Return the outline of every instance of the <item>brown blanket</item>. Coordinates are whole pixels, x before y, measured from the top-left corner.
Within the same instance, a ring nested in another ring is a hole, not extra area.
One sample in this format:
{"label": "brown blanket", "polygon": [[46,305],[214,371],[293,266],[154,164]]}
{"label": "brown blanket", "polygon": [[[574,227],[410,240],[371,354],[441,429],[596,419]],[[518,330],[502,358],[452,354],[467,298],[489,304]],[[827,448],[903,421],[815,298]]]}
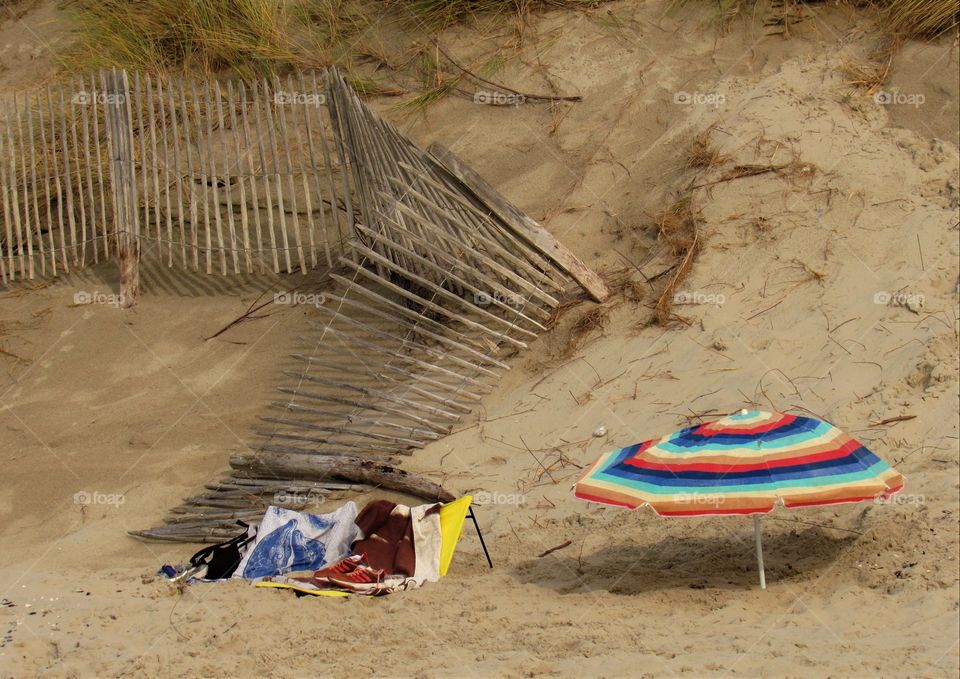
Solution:
{"label": "brown blanket", "polygon": [[354,542],[352,548],[354,554],[366,553],[367,562],[373,569],[382,569],[389,575],[413,576],[416,568],[416,560],[410,511],[408,507],[383,500],[369,502],[361,511],[355,521],[361,532],[361,538]]}

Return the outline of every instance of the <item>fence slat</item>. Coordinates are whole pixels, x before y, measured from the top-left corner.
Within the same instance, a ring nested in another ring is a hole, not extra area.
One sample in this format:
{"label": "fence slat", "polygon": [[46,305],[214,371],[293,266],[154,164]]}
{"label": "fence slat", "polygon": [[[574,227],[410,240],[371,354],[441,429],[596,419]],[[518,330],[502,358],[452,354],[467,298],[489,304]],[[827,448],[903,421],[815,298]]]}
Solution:
{"label": "fence slat", "polygon": [[95,75],[91,75],[91,98],[93,114],[93,134],[96,160],[97,180],[99,187],[101,234],[104,259],[109,259],[110,255],[109,245],[110,241],[107,206],[105,197],[106,191],[103,173],[103,164],[101,152],[100,131],[99,121],[101,106],[104,105],[103,93],[97,90]]}
{"label": "fence slat", "polygon": [[[161,204],[159,178],[159,167],[160,163],[166,164],[166,157],[161,162],[157,150],[156,120],[154,96],[154,89],[151,76],[147,74],[146,79],[147,101],[147,124],[149,128],[150,145],[153,192],[153,209],[155,232],[158,244],[158,250],[161,261],[163,257],[163,237],[162,220],[160,212]],[[172,246],[168,242],[168,248]],[[146,178],[147,173],[144,172]]]}
{"label": "fence slat", "polygon": [[[279,128],[283,141],[285,164],[288,185],[290,192],[290,198],[293,227],[301,273],[306,274],[307,272],[299,220],[296,190],[293,167],[290,150],[290,136],[288,132],[286,121],[286,103],[279,103],[278,112]],[[282,85],[278,76],[275,80],[275,92],[280,92]],[[288,92],[285,99],[296,98],[294,92]],[[277,104],[277,98],[275,94],[274,104]],[[291,106],[296,106],[292,102]]]}
{"label": "fence slat", "polygon": [[266,259],[262,253],[263,245],[262,227],[259,204],[259,190],[256,181],[257,177],[253,155],[253,148],[250,142],[249,122],[247,112],[248,105],[245,85],[241,80],[240,85],[240,104],[244,150],[244,154],[247,160],[248,182],[251,189],[252,203],[256,236],[256,244],[261,273],[266,272]]}
{"label": "fence slat", "polygon": [[[209,185],[210,179],[207,175],[207,164],[205,160],[203,126],[201,122],[203,119],[200,115],[200,103],[197,93],[196,83],[190,79],[190,95],[193,99],[193,116],[195,126],[198,164],[200,168],[200,182],[201,186],[199,194],[203,203],[203,218],[204,242],[206,246],[206,259],[207,273],[213,273],[213,253],[210,240],[213,234],[210,229],[210,202],[207,192]],[[189,187],[191,195],[195,200],[198,196],[196,182],[193,176],[193,164],[188,156],[186,165],[191,174]],[[199,252],[199,243],[196,239],[192,246]],[[193,125],[187,124],[183,127],[188,132]],[[196,231],[200,231],[200,225],[198,220]],[[188,139],[187,147],[189,155],[190,143]]]}
{"label": "fence slat", "polygon": [[[336,230],[337,238],[340,250],[344,251],[343,231],[340,220],[340,207],[337,203],[337,195],[336,186],[333,175],[334,169],[327,139],[327,128],[321,116],[319,123],[319,133],[321,150],[329,189],[331,211],[333,218],[333,226]],[[319,91],[316,72],[311,72],[311,81],[314,91]],[[328,95],[324,89],[328,110],[330,105]],[[348,219],[352,219],[352,212],[347,208]]]}
{"label": "fence slat", "polygon": [[280,226],[287,273],[292,273],[292,267],[290,253],[289,240],[286,219],[286,214],[279,163],[279,155],[273,113],[273,98],[275,98],[275,92],[271,98],[269,86],[264,78],[263,82],[264,92],[263,102],[266,113],[267,128],[273,166],[273,173],[275,180],[275,187],[277,195],[277,201],[280,218]]}
{"label": "fence slat", "polygon": [[233,152],[232,165],[236,171],[240,192],[241,235],[243,242],[243,249],[247,273],[253,273],[251,254],[251,246],[249,236],[249,227],[247,206],[246,185],[240,147],[240,136],[236,112],[237,103],[232,81],[227,82],[227,94],[233,143]]}
{"label": "fence slat", "polygon": [[[5,237],[0,248],[0,278],[5,283],[14,280],[15,276],[12,272],[12,249],[10,247],[13,236],[9,211],[6,174],[2,160],[3,154],[7,149],[3,139],[3,135],[0,133],[0,203],[3,207],[5,232]],[[8,267],[7,258],[9,254],[10,262]],[[11,268],[11,273],[8,275],[8,268]]]}
{"label": "fence slat", "polygon": [[[23,134],[22,118],[20,108],[17,102],[17,96],[15,91],[13,97],[17,131],[17,144],[21,160],[21,169],[23,189],[22,193],[23,205],[23,220],[24,238],[26,243],[29,274],[29,278],[33,279],[36,273],[34,257],[33,236],[31,232],[30,195],[32,191],[32,185],[28,190],[27,150]],[[33,159],[32,153],[30,159],[32,165]]]}
{"label": "fence slat", "polygon": [[[347,153],[342,142],[344,131],[339,117],[335,100],[331,95],[333,91],[330,84],[334,75],[325,69],[323,73],[324,90],[327,94],[327,104],[334,143],[339,161],[346,215],[346,228],[348,229],[352,226],[354,219],[354,213],[348,176],[349,171]],[[349,255],[355,258],[354,262],[359,262],[357,253],[351,250]],[[327,147],[324,143],[324,153],[327,154]],[[329,165],[329,156],[325,159]]]}
{"label": "fence slat", "polygon": [[[258,84],[255,79],[252,84],[252,97],[255,114],[255,126],[261,169],[266,193],[267,224],[274,267],[274,273],[279,273],[280,269],[274,220],[274,215],[270,187],[270,174],[267,170],[262,128]],[[287,261],[289,270],[289,252],[285,250]]]}
{"label": "fence slat", "polygon": [[46,91],[47,107],[51,134],[50,147],[55,195],[56,199],[60,240],[60,247],[61,263],[65,271],[69,272],[69,263],[67,241],[67,235],[63,186],[59,166],[57,147],[57,126],[51,86],[47,84]]}
{"label": "fence slat", "polygon": [[140,228],[132,131],[133,123],[130,85],[127,71],[112,69],[109,78],[109,86],[105,88],[105,109],[108,137],[112,137],[111,146],[111,182],[113,186],[115,224],[118,246],[121,306],[130,307],[137,303],[139,295]]}
{"label": "fence slat", "polygon": [[22,229],[22,223],[20,211],[19,186],[16,165],[16,158],[20,149],[14,144],[9,101],[4,101],[4,114],[9,152],[9,176],[12,202],[11,207],[14,220],[19,268],[21,278],[28,276],[28,269],[25,256],[24,239]]}
{"label": "fence slat", "polygon": [[[291,117],[295,137],[295,146],[299,155],[299,171],[302,182],[307,220],[307,230],[311,268],[317,268],[317,253],[315,239],[315,226],[311,194],[311,190],[303,157],[303,144],[300,125],[297,120],[297,112],[298,108],[302,110],[305,121],[306,112],[309,102],[315,100],[315,96],[307,94],[302,86],[302,77],[299,90],[302,100],[302,106],[298,107],[295,100],[292,106]],[[288,89],[293,89],[292,77],[288,77]]]}
{"label": "fence slat", "polygon": [[[182,184],[183,170],[182,171],[179,137],[179,126],[176,108],[175,91],[179,89],[182,99],[182,80],[179,84],[179,88],[175,86],[175,79],[171,78],[168,89],[168,104],[172,130],[175,171],[175,181],[177,189],[178,219],[180,230],[180,235],[182,266],[187,269],[188,263],[186,252],[187,232],[185,224],[185,210],[184,201],[185,197]],[[194,247],[194,269],[197,268],[196,259],[197,253]],[[195,219],[191,216],[191,231],[195,224]],[[197,238],[193,237],[190,242],[195,244]],[[191,197],[191,215],[193,208],[193,202]]]}
{"label": "fence slat", "polygon": [[[69,86],[69,100],[71,104],[70,143],[74,151],[73,164],[76,169],[76,177],[77,195],[79,206],[80,222],[81,226],[79,266],[83,267],[86,263],[87,227],[86,200],[84,193],[83,175],[81,171],[80,152],[80,138],[77,132],[77,116],[74,110],[78,104],[74,85],[72,81]],[[86,105],[82,103],[81,108],[85,109]]]}
{"label": "fence slat", "polygon": [[75,267],[80,267],[77,247],[78,242],[72,173],[69,150],[69,136],[66,122],[64,90],[62,84],[58,84],[57,93],[60,115],[60,145],[62,153],[63,169],[63,175],[66,193],[65,200],[67,219],[69,230],[70,251],[72,260]]}
{"label": "fence slat", "polygon": [[82,139],[87,190],[87,199],[89,203],[90,228],[88,237],[84,224],[84,240],[82,248],[84,262],[86,262],[86,246],[89,237],[94,263],[99,262],[96,233],[97,227],[97,219],[92,172],[92,156],[90,148],[89,119],[89,108],[94,107],[94,118],[96,114],[96,100],[91,101],[85,90],[82,76],[79,80],[80,88],[75,92],[71,83],[71,101],[76,105],[81,105]]}
{"label": "fence slat", "polygon": [[147,170],[146,143],[143,110],[144,99],[140,72],[135,72],[131,107],[136,109],[136,126],[139,145],[139,164],[141,168],[143,204],[143,219],[142,232],[144,236],[149,238],[151,234],[149,215],[149,174]]}
{"label": "fence slat", "polygon": [[219,129],[224,156],[223,160],[224,166],[223,179],[226,196],[227,218],[230,239],[232,260],[235,274],[240,272],[238,260],[238,247],[232,196],[232,177],[236,168],[230,157],[230,147],[228,142],[224,120],[221,88],[218,82],[214,82],[214,91]]}
{"label": "fence slat", "polygon": [[122,120],[125,139],[127,145],[125,151],[125,160],[127,172],[128,208],[131,215],[131,226],[132,244],[139,246],[139,240],[141,232],[138,206],[139,202],[139,192],[136,177],[136,165],[134,151],[132,106],[128,73],[125,69],[120,71],[120,75],[123,97],[120,103],[124,110],[126,116]]}
{"label": "fence slat", "polygon": [[[212,273],[212,232],[210,226],[210,206],[208,192],[210,179],[205,158],[206,156],[201,112],[195,82],[191,78],[189,81],[193,105],[196,128],[196,136],[198,151],[198,163],[200,168],[201,182],[201,190],[203,205],[203,214],[204,236],[206,248],[206,273]],[[191,192],[196,196],[195,182],[191,182]]]}
{"label": "fence slat", "polygon": [[213,204],[214,217],[222,274],[227,274],[226,259],[222,227],[221,212],[221,207],[218,190],[220,179],[217,174],[213,143],[213,119],[212,98],[208,80],[204,82],[204,102],[206,111],[207,129],[206,146],[204,150],[207,154],[208,164],[208,172]]}
{"label": "fence slat", "polygon": [[[7,167],[6,163],[0,161],[0,184],[2,184],[2,198],[4,214],[4,221],[6,234],[4,243],[8,260],[8,267],[10,279],[15,281],[16,277],[16,272],[14,258],[14,243],[15,237],[13,229],[13,221],[11,211],[11,190]],[[0,145],[7,154],[11,153],[10,147],[3,135],[0,133]]]}
{"label": "fence slat", "polygon": [[[158,79],[156,87],[156,94],[160,120],[163,156],[162,165],[165,206],[167,233],[168,259],[168,266],[172,267],[174,250],[171,196],[170,157],[167,117],[165,110],[165,96],[162,79]],[[159,196],[157,210],[160,209]]]}
{"label": "fence slat", "polygon": [[[307,137],[311,173],[314,177],[317,195],[319,215],[323,241],[323,245],[327,266],[332,269],[333,263],[330,248],[330,241],[324,201],[320,169],[317,165],[313,134],[313,127],[309,107],[305,106],[303,111],[306,137]],[[318,91],[314,73],[312,93],[318,97],[323,96]],[[299,76],[300,90],[306,91],[305,80],[301,72]],[[321,118],[319,129],[320,135],[325,134]],[[332,200],[336,197],[331,193],[331,206],[335,213],[336,207]],[[330,168],[326,167],[327,172],[330,173]],[[311,237],[313,227],[311,222]],[[319,104],[315,108],[319,110]]]}
{"label": "fence slat", "polygon": [[32,222],[36,233],[36,240],[38,244],[41,275],[46,276],[47,262],[46,250],[43,237],[39,208],[39,189],[37,177],[37,164],[35,142],[35,133],[33,121],[33,109],[29,92],[25,92],[25,104],[27,116],[27,132],[29,139],[31,175],[31,187],[33,214]]}

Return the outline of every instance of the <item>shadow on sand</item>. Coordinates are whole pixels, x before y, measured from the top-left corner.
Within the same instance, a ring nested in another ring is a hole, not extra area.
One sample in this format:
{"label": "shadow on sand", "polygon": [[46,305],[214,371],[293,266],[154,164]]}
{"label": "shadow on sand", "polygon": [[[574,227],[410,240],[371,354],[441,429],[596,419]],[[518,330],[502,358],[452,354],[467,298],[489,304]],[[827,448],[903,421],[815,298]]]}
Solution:
{"label": "shadow on sand", "polygon": [[[326,267],[320,267],[304,275],[300,273],[287,274],[261,273],[234,273],[231,261],[226,275],[222,274],[218,260],[211,274],[182,267],[178,259],[172,268],[155,253],[150,253],[141,260],[141,296],[167,296],[185,298],[229,297],[234,296],[297,290],[305,292],[322,292],[326,287]],[[106,261],[66,273],[60,271],[56,280],[74,288],[119,294],[119,271],[116,261]],[[9,289],[28,288],[43,277],[32,280],[15,281]]]}
{"label": "shadow on sand", "polygon": [[[601,591],[626,595],[679,588],[740,590],[759,588],[757,566],[752,532],[742,534],[699,538],[667,536],[652,544],[636,544],[625,542],[599,548],[586,547],[581,555],[578,542],[545,557],[526,560],[514,572],[522,582],[539,585],[562,594]],[[814,579],[834,564],[841,552],[857,540],[855,533],[833,538],[838,533],[815,528],[763,535],[763,549],[768,586],[775,583]]]}

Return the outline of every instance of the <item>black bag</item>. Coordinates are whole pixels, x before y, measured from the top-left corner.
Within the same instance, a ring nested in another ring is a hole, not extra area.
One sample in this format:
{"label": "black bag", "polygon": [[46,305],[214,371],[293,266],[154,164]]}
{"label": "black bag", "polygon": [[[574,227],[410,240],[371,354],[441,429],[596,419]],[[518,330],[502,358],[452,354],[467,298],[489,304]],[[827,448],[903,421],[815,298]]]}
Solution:
{"label": "black bag", "polygon": [[190,558],[191,567],[196,567],[206,565],[207,569],[204,578],[212,580],[230,578],[242,560],[242,554],[241,549],[255,538],[248,536],[248,524],[238,520],[237,524],[244,528],[244,532],[228,541],[203,548]]}

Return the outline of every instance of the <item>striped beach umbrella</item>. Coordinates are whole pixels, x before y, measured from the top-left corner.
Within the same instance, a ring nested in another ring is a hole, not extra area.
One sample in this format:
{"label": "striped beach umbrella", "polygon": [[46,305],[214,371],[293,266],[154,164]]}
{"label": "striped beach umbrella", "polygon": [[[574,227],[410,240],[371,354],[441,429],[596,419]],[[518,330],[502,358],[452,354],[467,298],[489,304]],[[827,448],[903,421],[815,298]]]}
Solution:
{"label": "striped beach umbrella", "polygon": [[861,443],[829,423],[817,419],[781,413],[744,410],[721,419],[685,428],[672,434],[604,454],[587,469],[574,488],[575,495],[583,500],[633,509],[648,505],[660,516],[753,515],[761,587],[765,588],[759,518],[779,504],[791,508],[884,499],[903,489],[903,477]]}

